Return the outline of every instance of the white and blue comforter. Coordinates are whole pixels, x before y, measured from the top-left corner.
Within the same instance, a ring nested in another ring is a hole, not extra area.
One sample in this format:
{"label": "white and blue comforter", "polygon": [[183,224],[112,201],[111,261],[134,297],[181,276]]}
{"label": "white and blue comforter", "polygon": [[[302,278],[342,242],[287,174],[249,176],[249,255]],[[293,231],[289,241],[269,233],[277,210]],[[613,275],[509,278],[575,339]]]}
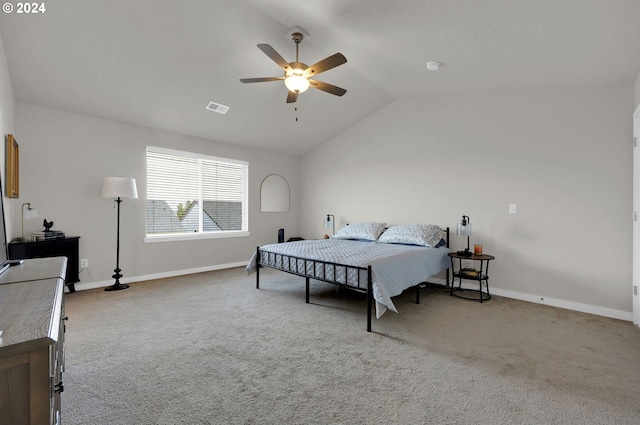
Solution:
{"label": "white and blue comforter", "polygon": [[[326,239],[322,240],[307,240],[261,246],[261,264],[298,274],[303,270],[306,275],[323,280],[332,280],[345,285],[367,289],[366,270],[359,271],[342,267],[326,267],[321,264],[305,261],[301,259],[314,260],[366,268],[372,265],[372,279],[373,295],[376,305],[376,316],[380,318],[388,309],[398,312],[391,298],[400,294],[406,289],[425,281],[430,277],[450,267],[450,261],[447,255],[449,248],[432,248],[419,246],[390,244],[347,240]],[[256,255],[255,252],[245,270],[249,272],[256,271]],[[300,258],[300,260],[284,258],[279,254]]]}

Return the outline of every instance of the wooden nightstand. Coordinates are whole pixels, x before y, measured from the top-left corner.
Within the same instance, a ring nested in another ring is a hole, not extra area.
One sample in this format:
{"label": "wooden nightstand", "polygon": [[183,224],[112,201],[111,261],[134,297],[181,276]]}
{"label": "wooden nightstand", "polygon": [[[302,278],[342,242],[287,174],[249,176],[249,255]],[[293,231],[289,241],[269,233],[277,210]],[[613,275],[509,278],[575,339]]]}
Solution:
{"label": "wooden nightstand", "polygon": [[[488,282],[489,278],[488,273],[489,262],[496,257],[486,254],[466,256],[453,252],[448,254],[451,259],[453,278],[449,295],[461,298],[483,302],[483,301],[491,299]],[[479,285],[479,289],[468,289],[460,287],[463,279],[477,281]],[[462,268],[462,260],[467,260],[479,262],[479,268]],[[456,277],[458,280],[458,288],[454,287]],[[458,259],[458,266],[456,271],[455,259]],[[486,290],[483,290],[483,283],[484,285]],[[475,293],[478,296],[471,296]]]}

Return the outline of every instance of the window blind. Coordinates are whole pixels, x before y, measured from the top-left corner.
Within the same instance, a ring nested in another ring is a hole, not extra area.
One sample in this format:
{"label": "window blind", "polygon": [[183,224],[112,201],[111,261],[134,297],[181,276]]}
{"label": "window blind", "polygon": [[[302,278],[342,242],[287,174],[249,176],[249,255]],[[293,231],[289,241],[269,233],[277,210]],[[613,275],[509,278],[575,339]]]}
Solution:
{"label": "window blind", "polygon": [[147,147],[147,235],[191,234],[213,232],[247,231],[246,207],[248,166],[247,162],[158,148]]}

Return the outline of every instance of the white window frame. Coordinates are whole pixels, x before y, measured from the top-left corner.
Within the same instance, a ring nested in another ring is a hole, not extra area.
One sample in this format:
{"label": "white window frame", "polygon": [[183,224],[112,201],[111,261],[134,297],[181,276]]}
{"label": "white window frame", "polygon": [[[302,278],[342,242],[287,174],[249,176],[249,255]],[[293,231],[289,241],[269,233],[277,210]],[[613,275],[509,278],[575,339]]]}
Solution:
{"label": "white window frame", "polygon": [[[147,146],[145,154],[145,162],[149,151],[164,154],[190,158],[242,165],[244,173],[243,178],[242,220],[242,230],[220,231],[202,231],[202,217],[200,217],[199,224],[200,229],[197,233],[157,234],[146,234],[146,218],[145,221],[145,243],[209,239],[224,238],[245,237],[250,235],[248,228],[248,213],[249,209],[248,204],[249,164],[247,161],[218,157],[190,152],[151,146]],[[201,201],[203,184],[201,180],[199,186],[200,198]],[[145,204],[145,212],[147,207]]]}

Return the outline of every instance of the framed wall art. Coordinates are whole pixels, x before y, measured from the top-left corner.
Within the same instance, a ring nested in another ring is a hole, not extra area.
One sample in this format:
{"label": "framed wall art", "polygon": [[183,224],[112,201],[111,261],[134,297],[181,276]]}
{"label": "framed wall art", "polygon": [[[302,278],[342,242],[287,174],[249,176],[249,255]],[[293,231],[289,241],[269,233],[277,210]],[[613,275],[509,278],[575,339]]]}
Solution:
{"label": "framed wall art", "polygon": [[19,146],[12,134],[7,134],[6,143],[6,180],[5,196],[9,198],[19,198]]}

